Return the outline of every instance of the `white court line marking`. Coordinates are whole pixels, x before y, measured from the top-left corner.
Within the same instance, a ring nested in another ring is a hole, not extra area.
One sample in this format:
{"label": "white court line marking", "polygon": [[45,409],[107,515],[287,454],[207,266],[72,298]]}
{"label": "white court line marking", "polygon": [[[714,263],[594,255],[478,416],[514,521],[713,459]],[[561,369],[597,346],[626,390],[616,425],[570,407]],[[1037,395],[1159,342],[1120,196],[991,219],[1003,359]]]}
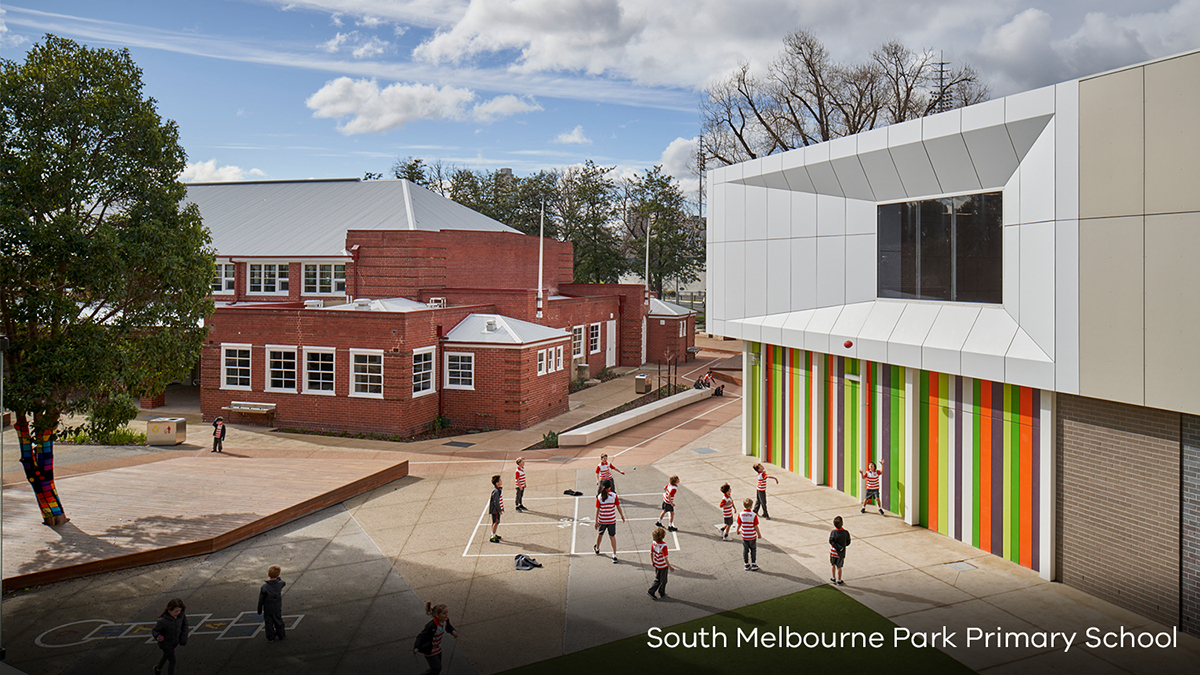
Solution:
{"label": "white court line marking", "polygon": [[464,549],[464,554],[460,557],[467,557],[469,549],[473,541],[473,539],[482,521],[483,515],[487,513],[488,506],[485,506],[473,531]]}
{"label": "white court line marking", "polygon": [[677,429],[686,424],[703,417],[719,409],[738,401],[738,398],[731,398],[731,400],[683,422],[678,425],[653,436],[612,455],[614,457],[618,457],[628,451],[634,449],[651,441],[661,436]]}
{"label": "white court line marking", "polygon": [[[544,556],[564,556],[584,555],[576,550],[577,531],[581,522],[579,518],[579,503],[581,499],[592,499],[588,495],[564,497],[530,497],[529,499],[549,500],[554,499],[572,499],[574,503],[574,515],[572,519],[572,526],[571,548],[570,552],[544,552],[538,554]],[[510,553],[483,554],[470,554],[469,550],[483,518],[487,513],[487,507],[485,506],[468,541],[461,557],[509,557]],[[554,521],[510,523],[506,525],[561,525],[561,521]],[[635,521],[658,521],[657,517],[626,518],[622,524]],[[649,496],[661,495],[657,492],[650,493],[629,493],[626,497]],[[669,551],[680,551],[677,533],[672,533],[676,548],[668,548]],[[624,551],[618,551],[618,555],[641,553],[639,549]],[[594,525],[589,520],[589,524],[594,531]]]}

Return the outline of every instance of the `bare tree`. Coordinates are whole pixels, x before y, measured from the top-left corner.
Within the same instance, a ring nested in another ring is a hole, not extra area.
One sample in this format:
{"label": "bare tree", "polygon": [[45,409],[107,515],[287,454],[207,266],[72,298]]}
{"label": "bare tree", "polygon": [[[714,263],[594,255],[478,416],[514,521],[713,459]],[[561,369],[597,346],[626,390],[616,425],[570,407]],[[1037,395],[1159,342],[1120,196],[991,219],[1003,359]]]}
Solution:
{"label": "bare tree", "polygon": [[917,52],[896,41],[883,44],[863,63],[840,64],[834,61],[821,41],[805,29],[786,36],[781,54],[771,63],[764,77],[755,77],[749,63],[743,63],[727,77],[712,84],[700,106],[702,148],[705,158],[726,165],[816,143],[986,100],[991,94],[970,64],[947,70],[946,64],[935,61],[933,50]]}

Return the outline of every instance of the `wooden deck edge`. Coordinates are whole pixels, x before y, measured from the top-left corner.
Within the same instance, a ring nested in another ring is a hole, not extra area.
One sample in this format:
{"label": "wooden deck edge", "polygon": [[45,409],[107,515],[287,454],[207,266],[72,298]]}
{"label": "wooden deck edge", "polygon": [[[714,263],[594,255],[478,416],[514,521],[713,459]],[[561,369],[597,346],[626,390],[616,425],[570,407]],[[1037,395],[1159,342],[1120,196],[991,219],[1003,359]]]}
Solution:
{"label": "wooden deck edge", "polygon": [[144,551],[11,577],[3,579],[2,588],[6,591],[42,585],[55,582],[213,553],[265,532],[405,477],[409,475],[408,460],[404,460],[384,469],[331,490],[211,538]]}

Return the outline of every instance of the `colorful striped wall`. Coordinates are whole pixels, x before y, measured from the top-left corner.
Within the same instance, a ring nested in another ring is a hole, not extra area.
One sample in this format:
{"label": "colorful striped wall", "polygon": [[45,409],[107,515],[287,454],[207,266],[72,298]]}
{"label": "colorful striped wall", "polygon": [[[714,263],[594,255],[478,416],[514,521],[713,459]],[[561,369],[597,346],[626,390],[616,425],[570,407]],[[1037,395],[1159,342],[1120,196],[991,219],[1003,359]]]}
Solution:
{"label": "colorful striped wall", "polygon": [[884,469],[880,500],[887,511],[1030,568],[1049,573],[1048,535],[1053,506],[1047,498],[1050,476],[1050,394],[1036,389],[751,342],[746,348],[758,358],[749,357],[747,453],[858,498],[865,494],[860,473],[871,462],[882,462]]}

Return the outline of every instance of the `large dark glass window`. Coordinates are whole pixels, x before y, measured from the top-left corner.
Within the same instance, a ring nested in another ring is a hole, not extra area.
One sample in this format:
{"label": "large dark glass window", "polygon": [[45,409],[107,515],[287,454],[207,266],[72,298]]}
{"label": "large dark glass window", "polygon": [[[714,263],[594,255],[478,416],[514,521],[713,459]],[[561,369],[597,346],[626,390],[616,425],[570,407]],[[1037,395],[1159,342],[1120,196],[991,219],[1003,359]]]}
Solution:
{"label": "large dark glass window", "polygon": [[985,303],[1002,303],[1002,196],[1000,191],[878,206],[878,297]]}

